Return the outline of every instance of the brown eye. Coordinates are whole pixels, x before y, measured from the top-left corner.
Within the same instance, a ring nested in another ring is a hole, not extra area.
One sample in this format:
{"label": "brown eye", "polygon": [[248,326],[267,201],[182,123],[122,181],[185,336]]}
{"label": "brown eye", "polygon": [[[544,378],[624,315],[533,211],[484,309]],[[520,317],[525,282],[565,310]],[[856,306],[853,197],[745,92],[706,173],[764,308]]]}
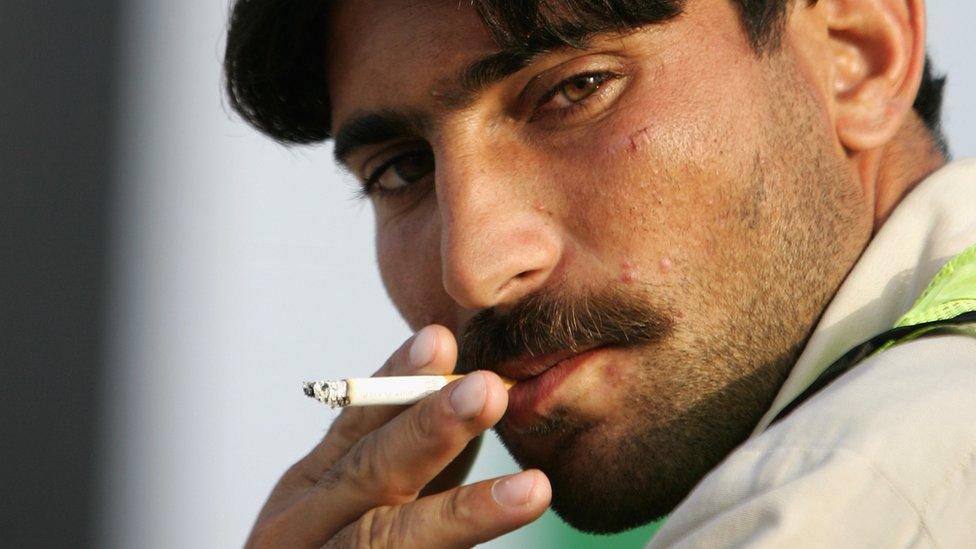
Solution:
{"label": "brown eye", "polygon": [[565,99],[572,103],[576,103],[585,99],[597,91],[606,78],[597,74],[590,74],[577,76],[565,82],[561,88],[560,93]]}
{"label": "brown eye", "polygon": [[615,95],[614,90],[621,87],[613,85],[615,80],[622,78],[620,74],[608,71],[598,72],[591,71],[578,73],[560,81],[550,88],[539,100],[529,120],[540,122],[547,120],[553,122],[558,119],[563,123],[568,122],[571,116],[576,121],[585,116],[599,112],[610,103]]}
{"label": "brown eye", "polygon": [[403,188],[424,178],[434,170],[434,159],[431,150],[409,152],[398,156],[387,163],[374,174],[369,183],[378,187],[384,191],[395,191]]}

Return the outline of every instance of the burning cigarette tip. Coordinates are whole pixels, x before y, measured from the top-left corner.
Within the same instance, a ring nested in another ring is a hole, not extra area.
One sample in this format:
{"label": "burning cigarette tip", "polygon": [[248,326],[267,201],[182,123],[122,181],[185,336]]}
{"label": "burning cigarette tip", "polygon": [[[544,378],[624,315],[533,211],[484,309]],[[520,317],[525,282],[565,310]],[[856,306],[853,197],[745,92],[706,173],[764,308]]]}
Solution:
{"label": "burning cigarette tip", "polygon": [[349,401],[347,387],[347,382],[344,380],[334,380],[330,381],[311,381],[303,382],[302,387],[304,395],[319,401],[333,408],[348,405]]}

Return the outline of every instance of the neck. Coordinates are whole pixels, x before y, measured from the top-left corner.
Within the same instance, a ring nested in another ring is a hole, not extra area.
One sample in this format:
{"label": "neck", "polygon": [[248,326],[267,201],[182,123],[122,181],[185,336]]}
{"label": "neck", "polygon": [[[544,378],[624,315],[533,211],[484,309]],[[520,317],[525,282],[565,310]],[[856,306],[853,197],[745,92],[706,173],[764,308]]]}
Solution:
{"label": "neck", "polygon": [[912,112],[891,142],[875,154],[875,161],[867,164],[875,164],[874,173],[874,232],[878,231],[904,196],[929,175],[944,165],[947,161],[931,133],[918,116]]}

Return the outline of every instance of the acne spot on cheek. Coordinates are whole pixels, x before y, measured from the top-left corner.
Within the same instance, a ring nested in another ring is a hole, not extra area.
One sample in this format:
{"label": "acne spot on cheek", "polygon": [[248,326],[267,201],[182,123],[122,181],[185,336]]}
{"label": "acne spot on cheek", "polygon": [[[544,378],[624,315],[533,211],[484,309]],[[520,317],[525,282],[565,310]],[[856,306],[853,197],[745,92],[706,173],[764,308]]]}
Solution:
{"label": "acne spot on cheek", "polygon": [[539,212],[543,213],[547,213],[548,211],[544,203],[540,202],[536,202],[534,205],[534,209]]}
{"label": "acne spot on cheek", "polygon": [[638,270],[636,264],[631,261],[625,261],[621,263],[620,281],[625,284],[631,284],[637,280]]}
{"label": "acne spot on cheek", "polygon": [[659,261],[659,269],[661,273],[667,273],[671,271],[673,267],[673,264],[670,258],[666,257],[662,257]]}
{"label": "acne spot on cheek", "polygon": [[608,365],[604,371],[604,377],[607,382],[611,384],[618,384],[624,381],[622,373],[620,369],[617,365],[610,363],[612,364]]}

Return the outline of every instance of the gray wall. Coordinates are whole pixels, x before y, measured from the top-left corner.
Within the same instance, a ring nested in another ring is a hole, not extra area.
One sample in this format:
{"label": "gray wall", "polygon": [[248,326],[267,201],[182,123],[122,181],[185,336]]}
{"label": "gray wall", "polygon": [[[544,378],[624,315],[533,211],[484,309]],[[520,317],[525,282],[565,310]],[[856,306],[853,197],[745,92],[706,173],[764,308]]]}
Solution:
{"label": "gray wall", "polygon": [[929,49],[937,66],[949,75],[944,112],[944,125],[952,153],[957,158],[976,156],[976,80],[976,48],[974,44],[973,29],[976,22],[976,3],[945,0],[929,0]]}
{"label": "gray wall", "polygon": [[0,2],[0,254],[0,352],[3,431],[0,446],[3,502],[0,506],[0,539],[9,547],[84,546],[93,540],[98,492],[93,472],[98,470],[98,421],[105,388],[103,374],[107,239],[111,185],[111,144],[115,62],[116,5],[113,1],[95,0],[55,3],[24,0]]}

